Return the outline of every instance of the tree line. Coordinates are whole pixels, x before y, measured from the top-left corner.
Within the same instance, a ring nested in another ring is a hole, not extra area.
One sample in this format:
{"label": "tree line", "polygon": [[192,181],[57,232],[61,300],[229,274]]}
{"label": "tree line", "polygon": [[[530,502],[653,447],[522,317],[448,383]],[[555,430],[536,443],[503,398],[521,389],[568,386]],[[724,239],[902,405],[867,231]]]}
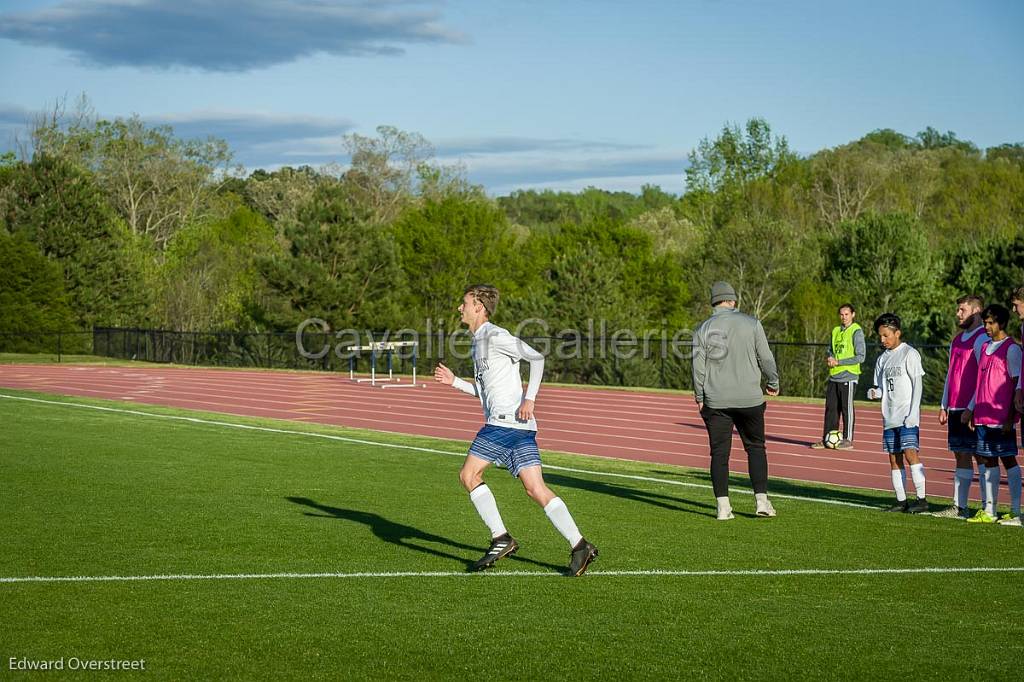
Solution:
{"label": "tree line", "polygon": [[[307,317],[323,318],[334,329],[422,329],[427,321],[457,330],[457,303],[467,282],[492,282],[504,292],[496,322],[542,318],[550,331],[585,330],[589,320],[605,320],[609,329],[674,330],[694,327],[706,315],[708,286],[718,278],[734,283],[744,309],[762,319],[771,340],[822,343],[836,321],[837,305],[852,301],[865,321],[886,310],[902,315],[911,342],[945,344],[953,331],[953,300],[968,291],[999,302],[1024,281],[1024,143],[1010,143],[986,149],[929,127],[911,137],[886,128],[839,146],[800,156],[761,118],[726,126],[697,143],[680,175],[680,196],[649,185],[638,194],[588,189],[576,193],[526,190],[491,199],[459,169],[436,163],[430,143],[418,134],[382,126],[375,136],[347,135],[351,165],[244,172],[232,165],[231,151],[223,140],[180,140],[169,126],[150,126],[137,117],[99,121],[83,107],[70,115],[60,110],[31,126],[25,152],[0,157],[0,331],[25,332],[123,326],[192,331],[292,330]],[[647,382],[641,370],[598,359],[576,364],[573,379],[606,383]],[[817,383],[813,359],[790,368],[795,381]]]}

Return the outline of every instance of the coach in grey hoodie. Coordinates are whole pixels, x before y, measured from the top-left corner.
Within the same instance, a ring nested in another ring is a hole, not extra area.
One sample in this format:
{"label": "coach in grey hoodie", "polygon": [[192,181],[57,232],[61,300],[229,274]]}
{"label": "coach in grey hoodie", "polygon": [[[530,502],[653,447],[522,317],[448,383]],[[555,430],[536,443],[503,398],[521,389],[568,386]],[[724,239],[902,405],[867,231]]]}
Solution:
{"label": "coach in grey hoodie", "polygon": [[729,460],[733,427],[737,430],[747,453],[749,473],[755,494],[757,516],[774,517],[776,513],[767,496],[768,467],[765,445],[765,401],[761,385],[762,374],[767,380],[767,394],[774,396],[779,394],[779,378],[776,365],[760,321],[736,310],[737,296],[731,284],[719,281],[711,286],[712,316],[701,324],[694,335],[693,379],[695,399],[708,432],[711,454],[711,476],[717,503],[717,518],[722,521],[734,518],[728,494]]}

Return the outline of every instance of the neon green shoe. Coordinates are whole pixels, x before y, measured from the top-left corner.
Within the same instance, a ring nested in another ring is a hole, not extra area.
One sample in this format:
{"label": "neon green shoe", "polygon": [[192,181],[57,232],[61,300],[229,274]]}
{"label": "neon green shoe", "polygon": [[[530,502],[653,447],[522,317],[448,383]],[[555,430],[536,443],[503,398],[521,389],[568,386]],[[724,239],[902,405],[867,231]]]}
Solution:
{"label": "neon green shoe", "polygon": [[979,523],[992,524],[997,522],[996,517],[981,508],[976,515],[969,519],[967,519],[967,523]]}

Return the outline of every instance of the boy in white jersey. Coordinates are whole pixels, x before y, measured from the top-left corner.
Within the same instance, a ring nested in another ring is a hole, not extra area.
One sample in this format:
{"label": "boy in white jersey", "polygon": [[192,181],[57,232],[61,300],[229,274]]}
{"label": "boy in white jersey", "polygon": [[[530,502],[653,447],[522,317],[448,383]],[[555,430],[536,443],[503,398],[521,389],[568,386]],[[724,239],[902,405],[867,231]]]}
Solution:
{"label": "boy in white jersey", "polygon": [[983,345],[989,340],[980,314],[985,304],[978,295],[966,295],[957,300],[956,318],[961,331],[952,339],[949,348],[949,359],[938,423],[947,427],[947,444],[956,461],[954,476],[953,495],[954,505],[934,513],[935,517],[966,519],[970,517],[968,506],[970,488],[974,477],[973,459],[977,460],[982,506],[986,503],[985,459],[977,455],[977,440],[975,431],[962,421],[962,415],[973,396],[977,380],[978,366]]}
{"label": "boy in white jersey", "polygon": [[[504,329],[489,322],[499,300],[499,291],[490,285],[473,285],[466,289],[459,310],[462,321],[473,335],[474,384],[458,378],[449,368],[440,363],[434,373],[435,380],[480,398],[484,413],[485,424],[472,443],[460,473],[460,479],[478,513],[491,532],[491,544],[487,552],[471,568],[478,571],[490,568],[498,560],[518,551],[518,542],[507,532],[490,489],[483,481],[483,472],[492,463],[506,467],[511,475],[520,479],[527,494],[543,508],[550,521],[570,544],[569,576],[581,576],[598,554],[598,550],[582,536],[564,502],[547,487],[543,479],[540,456],[536,443],[535,399],[541,382],[544,365],[544,356]],[[524,360],[530,364],[530,379],[524,396],[519,363]]]}
{"label": "boy in white jersey", "polygon": [[[893,512],[923,513],[928,511],[924,468],[918,456],[919,445],[920,406],[924,373],[919,352],[902,341],[901,319],[894,314],[887,312],[875,320],[874,327],[885,350],[875,363],[874,386],[868,392],[868,398],[882,400],[883,436],[884,448],[889,455],[892,482],[898,503],[887,510]],[[916,502],[910,505],[905,492],[906,474],[904,468],[904,459],[909,462],[917,496]]]}
{"label": "boy in white jersey", "polygon": [[998,522],[1008,525],[1021,526],[1020,518],[1022,483],[1021,471],[1016,458],[1018,452],[1015,425],[1019,418],[1014,405],[1014,398],[1019,379],[1022,356],[1020,346],[1005,331],[1009,318],[1009,311],[1003,306],[994,303],[981,312],[990,340],[985,345],[981,355],[975,393],[962,418],[974,428],[977,434],[977,453],[986,458],[986,475],[987,499],[986,506],[970,519],[968,523],[993,523],[997,521],[1000,474],[1000,462],[1006,470],[1012,510]]}

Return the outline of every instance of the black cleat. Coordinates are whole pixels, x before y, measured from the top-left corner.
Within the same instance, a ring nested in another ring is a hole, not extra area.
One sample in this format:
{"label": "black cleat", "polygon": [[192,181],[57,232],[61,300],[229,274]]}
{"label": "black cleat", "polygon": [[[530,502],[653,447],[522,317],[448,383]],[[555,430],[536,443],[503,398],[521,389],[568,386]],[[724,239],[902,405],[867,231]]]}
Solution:
{"label": "black cleat", "polygon": [[583,538],[572,550],[570,556],[570,561],[568,569],[568,574],[573,577],[581,576],[586,570],[590,563],[598,557],[598,551],[596,547]]}
{"label": "black cleat", "polygon": [[925,513],[929,513],[929,505],[926,499],[920,498],[908,506],[907,512],[912,514]]}
{"label": "black cleat", "polygon": [[909,501],[905,500],[906,501],[898,502],[893,506],[883,510],[887,512],[900,513],[908,513],[910,510],[910,505]]}
{"label": "black cleat", "polygon": [[471,568],[472,571],[481,571],[490,568],[501,558],[514,554],[519,548],[518,542],[507,533],[493,539],[487,553],[474,563]]}

